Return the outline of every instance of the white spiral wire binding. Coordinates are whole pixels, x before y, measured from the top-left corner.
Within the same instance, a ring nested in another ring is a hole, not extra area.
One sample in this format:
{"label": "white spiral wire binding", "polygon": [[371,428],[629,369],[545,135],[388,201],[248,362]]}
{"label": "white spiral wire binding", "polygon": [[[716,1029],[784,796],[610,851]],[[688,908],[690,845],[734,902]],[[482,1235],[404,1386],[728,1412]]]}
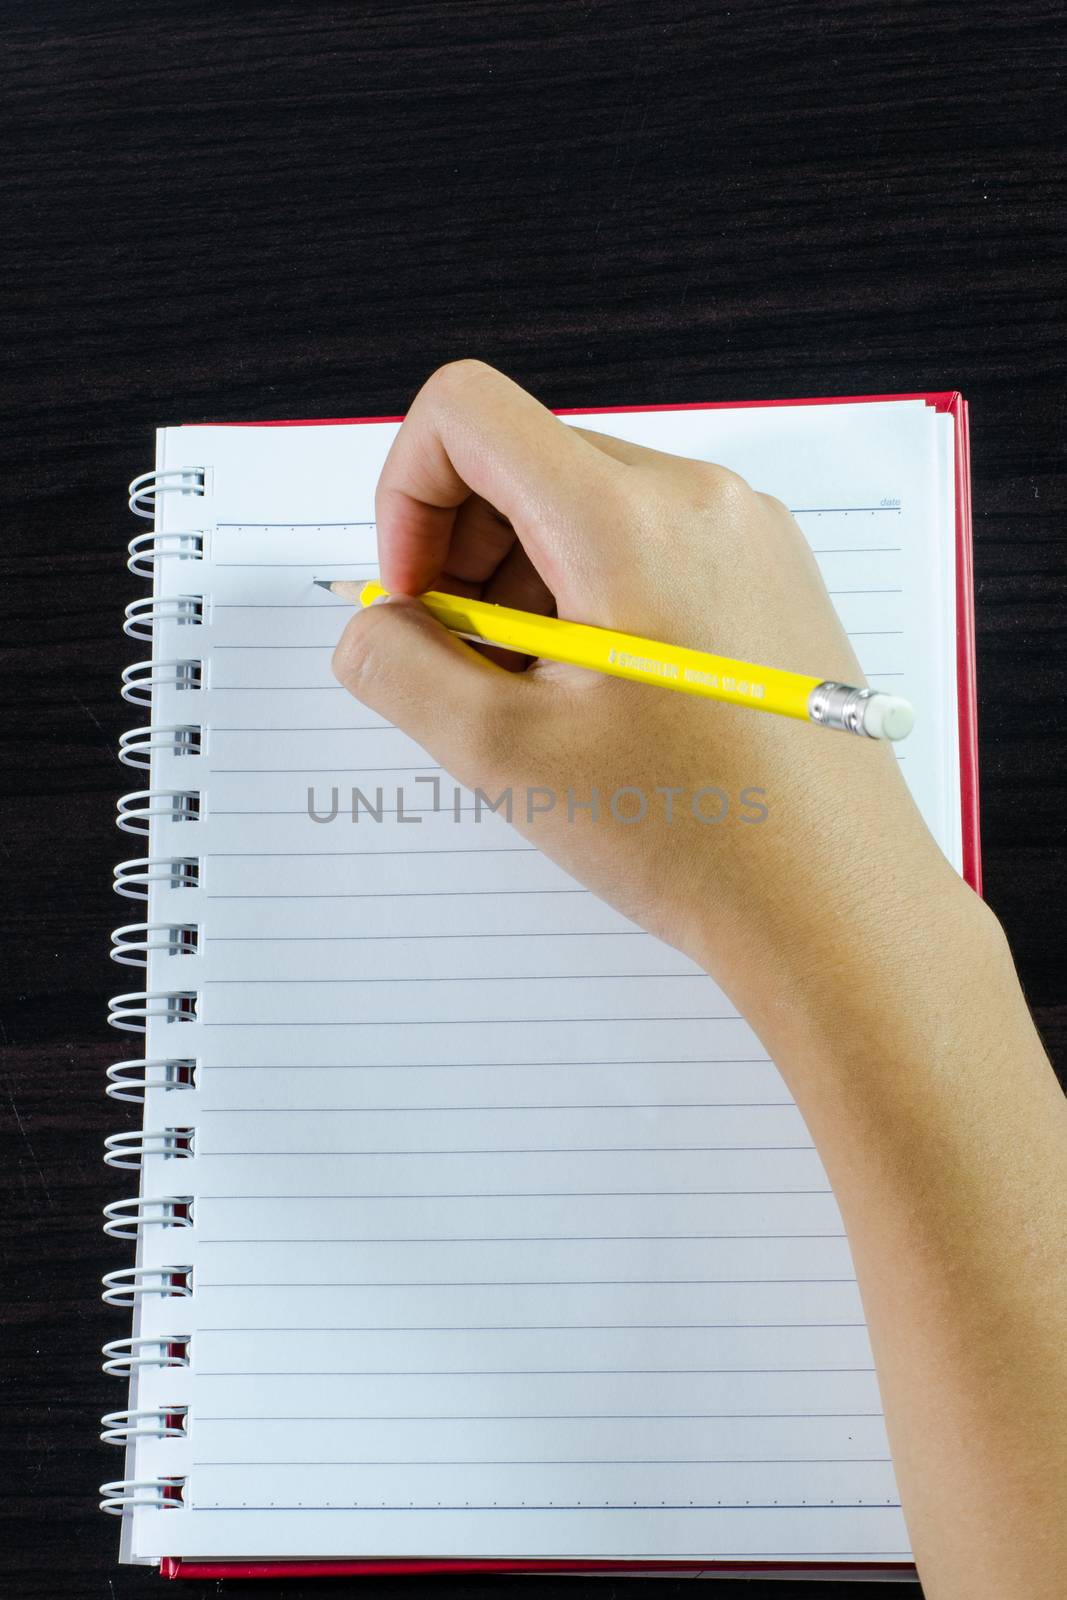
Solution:
{"label": "white spiral wire binding", "polygon": [[182,1508],[185,1478],[167,1478],[115,1480],[101,1485],[99,1491],[101,1497],[99,1509],[108,1514],[122,1516],[126,1511],[143,1507],[164,1510]]}
{"label": "white spiral wire binding", "polygon": [[176,1407],[169,1409],[128,1409],[105,1414],[101,1419],[102,1429],[100,1436],[102,1442],[124,1446],[133,1438],[172,1438],[184,1436],[187,1407]]}
{"label": "white spiral wire binding", "polygon": [[147,790],[132,791],[120,797],[117,803],[116,823],[119,829],[130,834],[145,836],[150,832],[150,818],[156,816],[175,822],[188,822],[200,820],[200,795],[198,791],[186,790]]}
{"label": "white spiral wire binding", "polygon": [[204,608],[203,595],[181,595],[173,597],[142,597],[129,602],[125,609],[125,621],[122,629],[128,636],[137,639],[152,640],[156,622],[172,621],[179,625],[198,626],[203,624]]}
{"label": "white spiral wire binding", "polygon": [[120,761],[127,766],[149,769],[153,751],[161,751],[176,756],[199,756],[203,749],[203,728],[193,724],[173,725],[149,725],[125,731],[120,735],[118,755]]}
{"label": "white spiral wire binding", "polygon": [[202,531],[187,530],[182,532],[164,533],[150,531],[138,535],[129,542],[127,565],[130,571],[140,576],[153,578],[155,564],[164,559],[188,561],[202,561],[204,552],[204,535]]}
{"label": "white spiral wire binding", "polygon": [[[192,1195],[139,1195],[111,1202],[104,1209],[104,1231],[110,1236],[133,1241],[151,1228],[189,1229],[194,1223]],[[197,953],[200,929],[194,922],[168,921],[127,924],[113,931],[111,957],[120,964],[147,968],[155,953],[170,957]],[[127,1309],[148,1298],[182,1299],[192,1296],[192,1264],[119,1268],[103,1277],[103,1301]],[[143,1102],[149,1090],[191,1090],[196,1062],[178,1054],[116,1063],[108,1071],[108,1093],[115,1098]],[[194,1128],[169,1126],[115,1132],[105,1140],[105,1163],[120,1169],[139,1170],[147,1158],[186,1160],[194,1158]],[[123,1031],[147,1033],[150,1022],[196,1021],[198,997],[194,990],[145,990],[116,996],[110,1003],[108,1023]],[[120,863],[115,870],[114,889],[125,898],[147,901],[154,888],[197,888],[201,879],[198,856],[149,856]],[[147,789],[121,797],[116,820],[121,831],[150,836],[153,818],[182,823],[200,818],[200,795],[195,789]],[[128,702],[151,707],[159,689],[201,691],[204,663],[197,657],[153,658],[124,669],[121,692]],[[192,722],[131,729],[120,736],[119,758],[128,766],[151,770],[155,758],[201,754],[204,730]],[[104,1346],[104,1371],[130,1378],[143,1367],[189,1366],[188,1334],[165,1339],[134,1335]],[[186,1406],[116,1411],[102,1418],[102,1440],[123,1447],[136,1440],[176,1438],[185,1435]],[[125,630],[130,637],[154,640],[158,624],[203,625],[203,595],[135,599],[126,609]],[[174,1508],[182,1504],[184,1477],[116,1480],[101,1487],[101,1510],[120,1515],[137,1507]],[[133,572],[152,579],[161,559],[200,560],[204,551],[203,531],[164,533],[155,528],[130,540],[128,565]],[[137,515],[152,519],[161,493],[204,496],[206,474],[201,468],[143,473],[130,484],[130,507]]]}
{"label": "white spiral wire binding", "polygon": [[129,702],[140,705],[151,705],[153,690],[161,685],[178,690],[198,691],[202,688],[203,664],[200,660],[190,659],[159,660],[150,659],[130,664],[123,669],[121,676],[121,695]]}
{"label": "white spiral wire binding", "polygon": [[189,1022],[196,1020],[198,996],[195,991],[132,991],[113,997],[109,1002],[108,1024],[119,1030],[144,1034],[149,1020],[161,1020],[171,1023]]}
{"label": "white spiral wire binding", "polygon": [[[132,1197],[112,1202],[105,1206],[103,1213],[106,1219],[103,1231],[111,1237],[134,1240],[144,1228],[154,1225],[175,1228],[190,1228],[193,1224],[193,1197],[187,1195],[152,1199]],[[124,1165],[121,1161],[111,1165]]]}
{"label": "white spiral wire binding", "polygon": [[134,858],[118,863],[114,870],[114,891],[125,898],[140,900],[148,900],[148,885],[153,882],[161,883],[173,889],[188,888],[196,889],[199,885],[199,857],[147,857]]}
{"label": "white spiral wire binding", "polygon": [[138,1299],[154,1296],[162,1298],[189,1298],[192,1294],[193,1267],[189,1264],[160,1267],[132,1267],[113,1270],[101,1279],[104,1289],[102,1298],[106,1304],[123,1307],[132,1307]]}
{"label": "white spiral wire binding", "polygon": [[190,1128],[172,1128],[155,1131],[145,1131],[140,1129],[126,1130],[109,1135],[105,1140],[104,1162],[113,1167],[129,1170],[140,1170],[145,1157],[154,1155],[181,1160],[192,1159],[194,1154],[194,1130]]}
{"label": "white spiral wire binding", "polygon": [[150,951],[161,950],[170,955],[195,955],[198,949],[199,928],[192,924],[154,924],[141,923],[122,926],[112,931],[111,959],[121,964],[146,968]]}
{"label": "white spiral wire binding", "polygon": [[107,1068],[108,1082],[106,1092],[111,1098],[143,1105],[148,1088],[169,1091],[188,1091],[195,1087],[195,1063],[193,1059],[126,1059],[113,1064]]}
{"label": "white spiral wire binding", "polygon": [[103,1362],[102,1371],[107,1374],[127,1378],[135,1371],[144,1368],[177,1368],[190,1366],[190,1337],[187,1333],[149,1336],[131,1337],[110,1341],[102,1347]]}
{"label": "white spiral wire binding", "polygon": [[156,498],[162,493],[176,493],[193,496],[203,496],[205,492],[206,476],[204,469],[187,467],[167,470],[151,470],[136,476],[128,486],[129,508],[135,515],[152,520],[155,515]]}

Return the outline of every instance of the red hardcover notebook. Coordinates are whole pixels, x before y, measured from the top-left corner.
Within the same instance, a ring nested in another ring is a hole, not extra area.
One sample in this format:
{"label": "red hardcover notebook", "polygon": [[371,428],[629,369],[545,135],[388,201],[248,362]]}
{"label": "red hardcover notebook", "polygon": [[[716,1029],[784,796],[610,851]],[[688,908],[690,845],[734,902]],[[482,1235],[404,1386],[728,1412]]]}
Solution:
{"label": "red hardcover notebook", "polygon": [[[496,819],[478,828],[427,755],[335,689],[327,663],[344,615],[313,577],[373,574],[373,482],[400,418],[164,428],[154,471],[131,485],[131,506],[154,524],[131,543],[131,565],[153,588],[127,608],[127,631],[151,649],[125,676],[124,694],[148,715],[121,743],[143,786],[120,801],[120,824],[144,851],[115,872],[119,894],[144,902],[144,921],[116,930],[115,959],[145,969],[144,988],[111,1002],[115,1026],[146,1035],[141,1055],[110,1068],[110,1094],[143,1104],[143,1126],[108,1141],[111,1165],[141,1167],[140,1194],[108,1207],[109,1232],[136,1241],[134,1264],[108,1275],[105,1299],[133,1309],[133,1332],[107,1346],[107,1370],[130,1380],[128,1408],[107,1418],[107,1437],[127,1450],[124,1475],[104,1488],[104,1508],[122,1515],[122,1557],[190,1578],[455,1571],[912,1573],[852,1264],[825,1174],[771,1061],[707,977],[599,904]],[[790,505],[811,543],[870,682],[910,695],[920,716],[901,754],[908,783],[945,852],[980,891],[967,403],[956,393],[561,411],[660,449],[722,461]]]}

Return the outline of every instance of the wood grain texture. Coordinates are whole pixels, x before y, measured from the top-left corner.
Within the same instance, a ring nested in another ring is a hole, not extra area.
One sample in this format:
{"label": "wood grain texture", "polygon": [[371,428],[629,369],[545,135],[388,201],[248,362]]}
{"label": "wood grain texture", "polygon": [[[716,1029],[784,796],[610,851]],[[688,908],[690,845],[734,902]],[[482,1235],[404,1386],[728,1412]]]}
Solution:
{"label": "wood grain texture", "polygon": [[[0,839],[5,865],[2,1228],[7,1259],[3,1549],[12,1594],[132,1599],[161,1593],[155,1573],[115,1567],[117,1525],[95,1511],[96,1484],[118,1468],[96,1437],[98,1415],[122,1401],[99,1369],[99,1344],[124,1332],[125,1316],[101,1306],[98,1278],[118,1257],[100,1230],[99,1206],[123,1191],[99,1164],[101,1138],[130,1111],[104,1098],[105,996],[121,985],[109,960],[116,796],[130,785],[113,752],[129,716],[116,681],[132,650],[118,628],[122,604],[142,588],[124,569],[126,480],[151,463],[153,428],[162,422],[401,412],[426,374],[446,358],[478,354],[560,407],[960,387],[972,404],[984,855],[988,897],[1008,928],[1038,1021],[1062,1066],[1067,1054],[1064,717],[1065,669],[1063,154],[1052,138],[1067,35],[1063,1],[863,0],[554,0],[287,0],[4,5],[0,198],[5,221],[0,572],[6,577],[2,735],[7,757]],[[647,1584],[530,1581],[525,1597],[621,1595]],[[454,1580],[433,1589],[466,1600],[500,1591],[501,1582]],[[819,1595],[822,1586],[754,1582],[745,1596]],[[227,1586],[231,1594],[305,1596],[322,1585]],[[381,1597],[412,1593],[406,1581],[327,1585]],[[876,1590],[859,1584],[824,1591],[855,1598]]]}

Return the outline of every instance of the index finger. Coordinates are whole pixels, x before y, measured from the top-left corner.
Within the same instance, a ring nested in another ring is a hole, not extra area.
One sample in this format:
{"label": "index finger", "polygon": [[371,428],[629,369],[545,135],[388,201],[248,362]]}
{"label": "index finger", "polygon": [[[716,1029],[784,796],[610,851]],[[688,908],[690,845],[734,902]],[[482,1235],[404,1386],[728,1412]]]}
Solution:
{"label": "index finger", "polygon": [[457,509],[473,492],[480,495],[507,517],[538,571],[551,589],[567,542],[620,467],[611,459],[505,375],[478,360],[463,360],[444,366],[431,375],[414,400],[387,455],[375,493],[381,580],[387,588],[414,595],[432,587],[445,568]]}

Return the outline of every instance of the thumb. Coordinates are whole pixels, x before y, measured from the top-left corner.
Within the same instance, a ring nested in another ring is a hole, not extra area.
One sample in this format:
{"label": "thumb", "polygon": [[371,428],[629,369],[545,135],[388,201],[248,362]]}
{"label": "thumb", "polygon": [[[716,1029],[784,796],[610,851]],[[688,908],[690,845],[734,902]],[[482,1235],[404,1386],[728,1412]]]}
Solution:
{"label": "thumb", "polygon": [[464,783],[476,783],[500,773],[502,749],[510,742],[503,729],[517,726],[516,699],[531,688],[522,675],[510,673],[488,661],[440,624],[416,599],[395,594],[352,616],[331,658],[334,675],[353,696],[407,733]]}

